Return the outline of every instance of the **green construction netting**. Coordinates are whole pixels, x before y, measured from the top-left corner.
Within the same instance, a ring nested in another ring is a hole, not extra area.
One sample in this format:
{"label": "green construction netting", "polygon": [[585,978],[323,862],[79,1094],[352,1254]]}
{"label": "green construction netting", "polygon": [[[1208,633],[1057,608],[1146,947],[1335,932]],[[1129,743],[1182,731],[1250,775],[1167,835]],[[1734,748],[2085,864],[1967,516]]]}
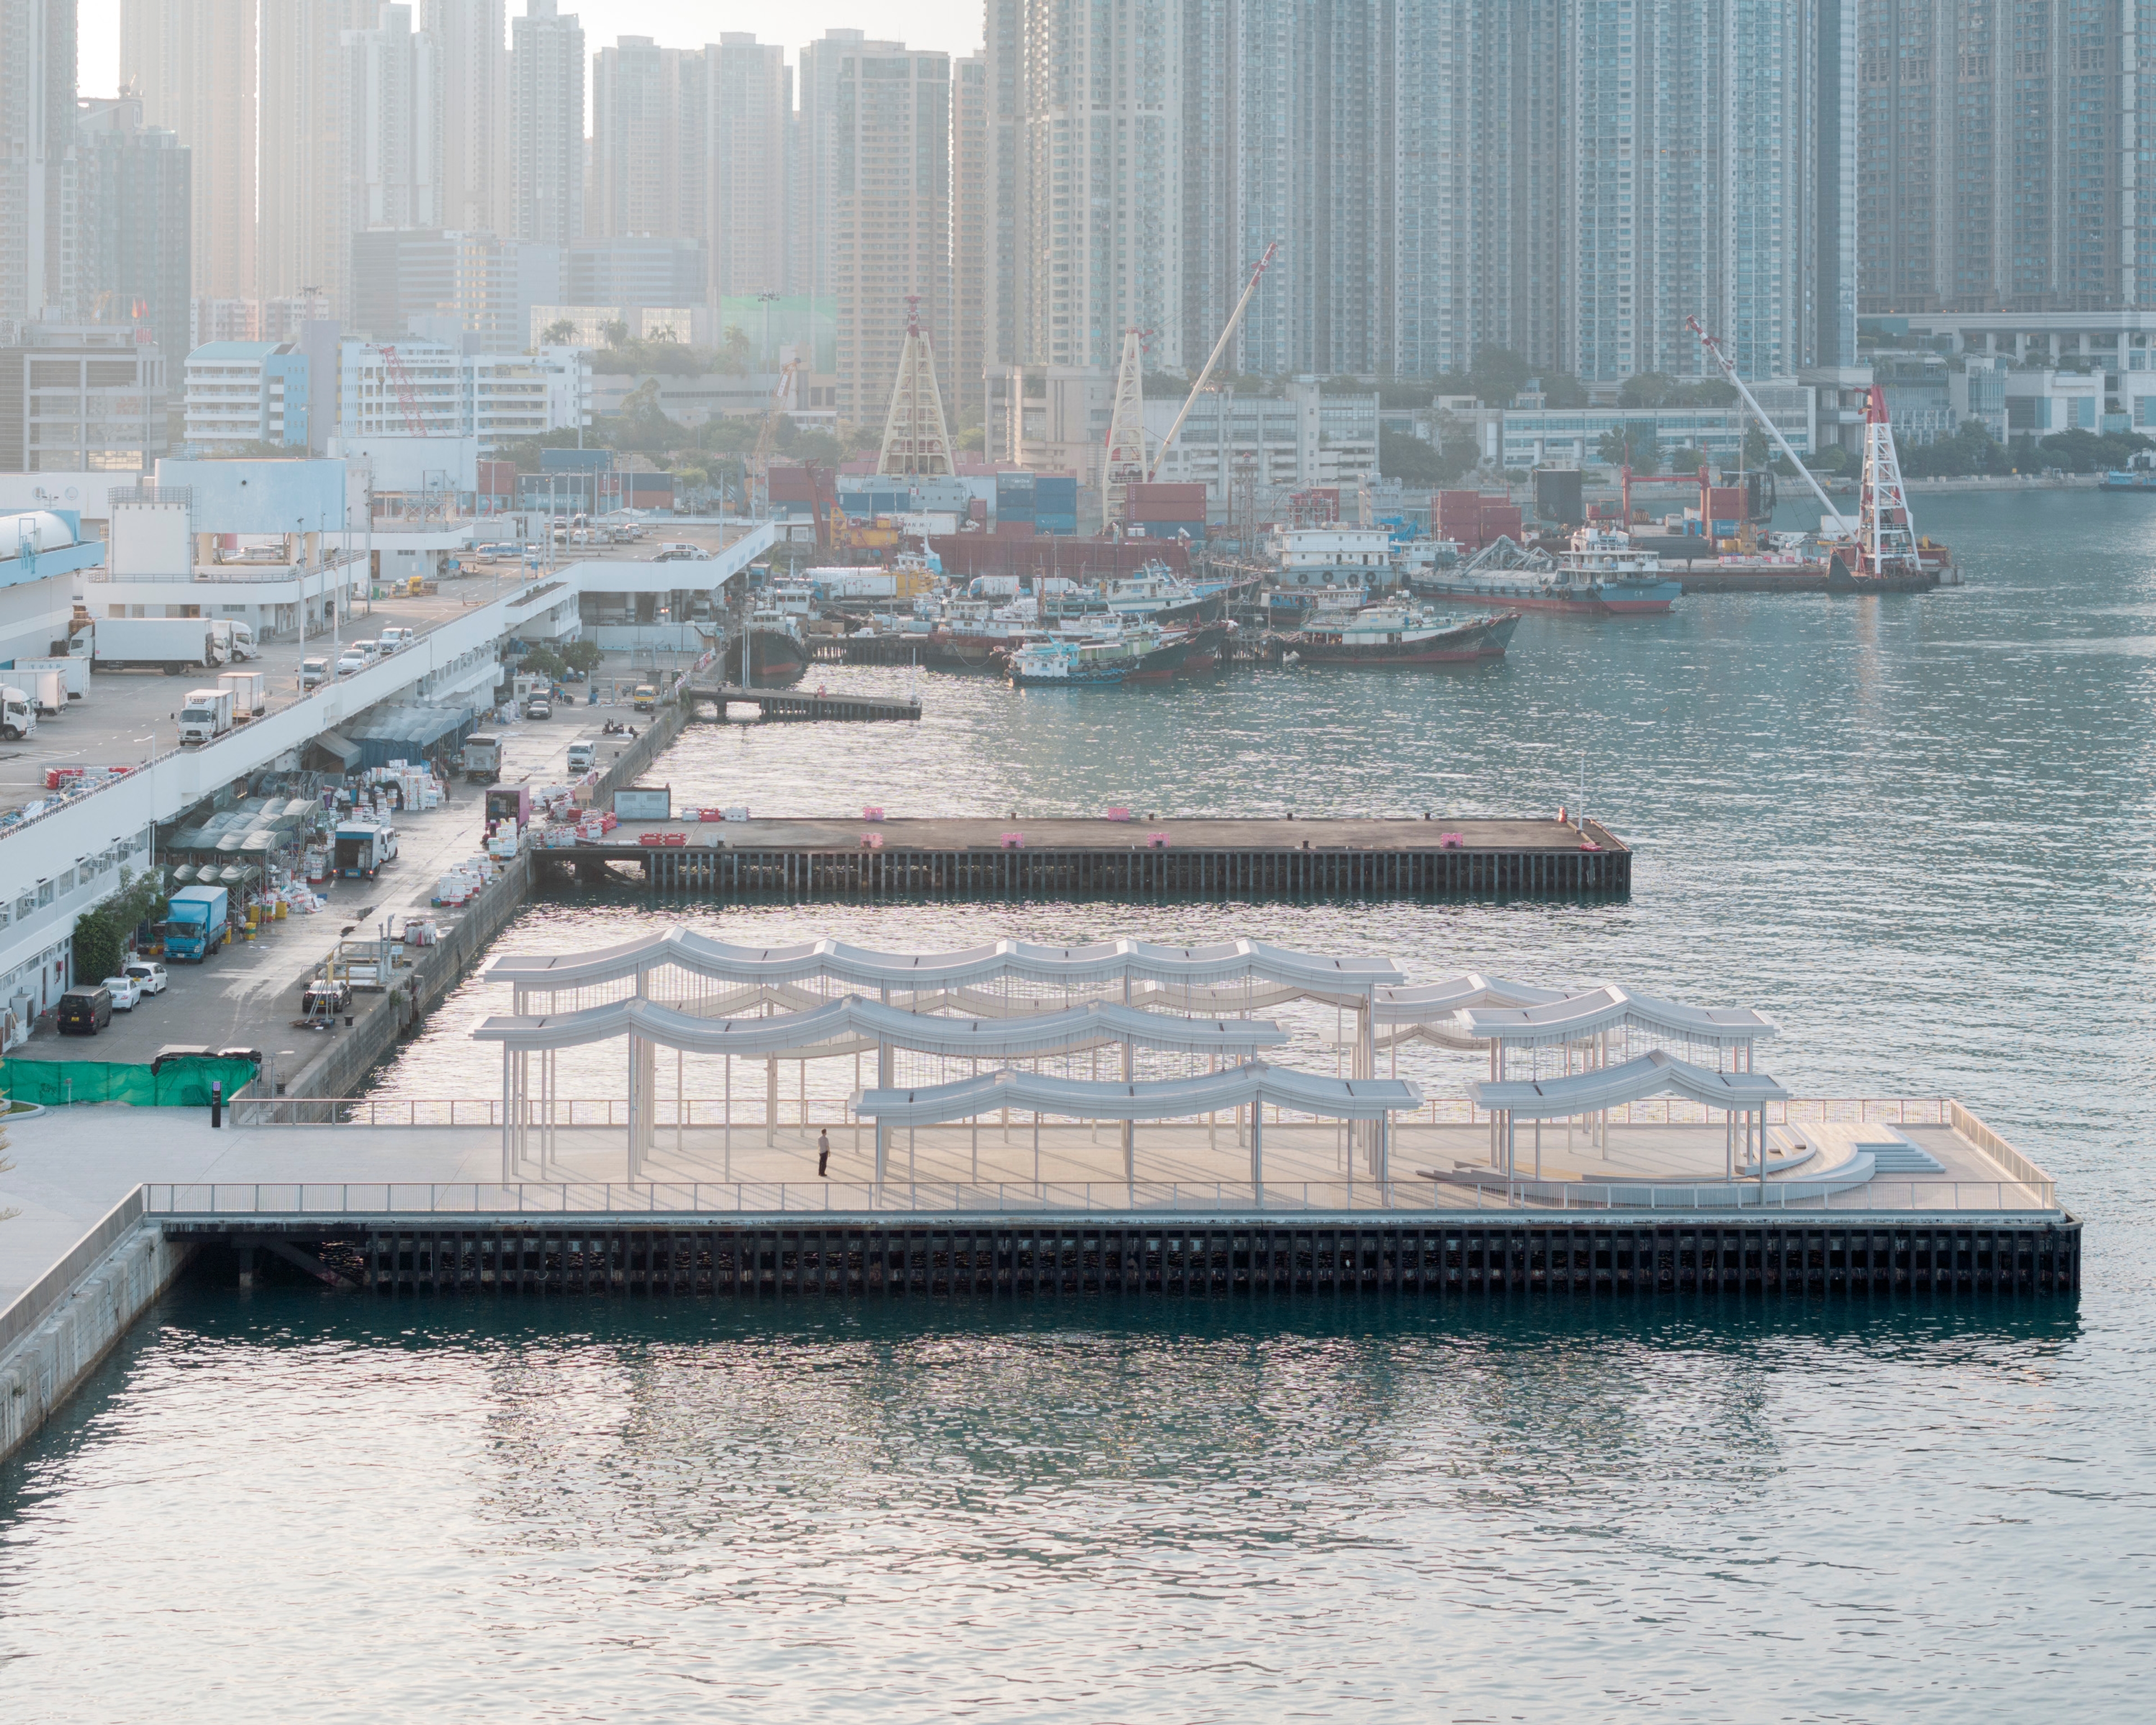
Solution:
{"label": "green construction netting", "polygon": [[225,1101],[229,1103],[257,1074],[253,1063],[239,1060],[185,1060],[170,1062],[154,1074],[149,1065],[77,1060],[0,1060],[0,1091],[14,1101],[53,1106],[99,1102],[117,1102],[145,1106],[208,1106],[212,1082],[222,1081]]}

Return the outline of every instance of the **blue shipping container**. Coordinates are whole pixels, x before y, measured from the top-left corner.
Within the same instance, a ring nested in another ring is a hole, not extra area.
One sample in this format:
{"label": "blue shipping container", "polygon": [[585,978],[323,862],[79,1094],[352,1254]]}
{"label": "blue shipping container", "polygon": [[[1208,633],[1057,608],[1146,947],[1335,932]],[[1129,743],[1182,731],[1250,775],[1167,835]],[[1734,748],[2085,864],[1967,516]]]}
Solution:
{"label": "blue shipping container", "polygon": [[1203,542],[1205,538],[1205,526],[1203,522],[1186,521],[1139,523],[1147,538],[1173,541],[1180,535],[1186,534],[1193,542]]}
{"label": "blue shipping container", "polygon": [[1055,515],[1041,514],[1034,518],[1036,531],[1042,534],[1074,536],[1077,531],[1075,514],[1063,514]]}
{"label": "blue shipping container", "polygon": [[1040,512],[1059,514],[1075,513],[1076,506],[1077,483],[1075,477],[1044,477],[1037,480],[1034,487],[1035,506]]}

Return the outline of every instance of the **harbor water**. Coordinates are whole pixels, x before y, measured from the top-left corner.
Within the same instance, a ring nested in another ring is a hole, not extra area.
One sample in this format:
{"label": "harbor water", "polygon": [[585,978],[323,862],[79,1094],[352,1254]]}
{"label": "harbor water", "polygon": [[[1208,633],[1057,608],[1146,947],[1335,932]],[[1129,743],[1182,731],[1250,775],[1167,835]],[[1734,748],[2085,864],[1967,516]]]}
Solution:
{"label": "harbor water", "polygon": [[[382,1301],[192,1286],[164,1301],[53,1427],[0,1472],[0,1697],[11,1719],[501,1717],[700,1716],[783,1701],[844,1718],[1272,1717],[1343,1707],[1374,1717],[1964,1718],[2076,1710],[2091,1719],[2141,1717],[2156,1467],[2146,1414],[2156,1050],[2156,503],[2081,491],[1917,499],[1921,526],[1956,547],[1969,584],[1919,598],[1693,597],[1661,620],[1529,616],[1502,665],[1432,675],[1265,669],[1168,689],[1016,692],[988,680],[921,674],[921,726],[696,727],[653,770],[683,803],[747,803],[761,812],[1058,813],[1378,814],[1542,812],[1583,800],[1639,851],[1624,904],[721,906],[621,887],[562,890],[532,903],[501,949],[592,947],[673,921],[759,943],[832,933],[887,947],[948,947],[992,937],[1260,937],[1317,950],[1385,951],[1418,978],[1476,969],[1540,983],[1624,982],[1686,999],[1763,1007],[1784,1027],[1759,1060],[1800,1096],[1954,1094],[2051,1171],[2089,1231],[2079,1301],[1254,1305],[883,1306]],[[485,1097],[498,1065],[467,1033],[506,1000],[474,978],[375,1081],[384,1096]],[[901,693],[910,673],[832,667],[812,679]],[[565,1091],[617,1091],[619,1056],[598,1053]],[[1321,1021],[1303,1018],[1298,1060],[1329,1060]]]}

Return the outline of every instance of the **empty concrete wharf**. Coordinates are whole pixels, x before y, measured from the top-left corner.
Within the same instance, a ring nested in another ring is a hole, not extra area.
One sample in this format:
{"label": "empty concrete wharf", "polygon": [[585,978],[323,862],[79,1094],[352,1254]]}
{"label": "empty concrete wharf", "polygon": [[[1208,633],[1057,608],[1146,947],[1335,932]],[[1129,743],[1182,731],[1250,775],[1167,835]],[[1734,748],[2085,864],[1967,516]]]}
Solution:
{"label": "empty concrete wharf", "polygon": [[762,721],[784,722],[918,722],[922,714],[919,697],[886,697],[850,693],[829,694],[819,690],[760,688],[690,680],[685,691],[692,706],[708,705],[713,709],[712,717],[726,721],[730,706],[753,706]]}
{"label": "empty concrete wharf", "polygon": [[725,900],[843,901],[1114,898],[1433,900],[1527,896],[1620,900],[1630,892],[1632,851],[1599,822],[1524,818],[1387,819],[1011,818],[626,821],[603,842],[548,846],[533,855],[542,875],[631,873],[656,890],[714,894]]}

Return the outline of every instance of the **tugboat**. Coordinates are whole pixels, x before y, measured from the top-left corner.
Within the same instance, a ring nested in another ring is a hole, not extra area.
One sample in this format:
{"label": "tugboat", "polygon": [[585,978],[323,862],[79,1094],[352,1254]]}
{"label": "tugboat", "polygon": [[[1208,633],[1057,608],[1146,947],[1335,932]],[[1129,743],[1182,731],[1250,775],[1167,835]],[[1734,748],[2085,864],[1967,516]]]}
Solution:
{"label": "tugboat", "polygon": [[1455,623],[1444,623],[1398,600],[1367,607],[1344,618],[1314,622],[1296,634],[1273,637],[1272,645],[1282,659],[1291,654],[1303,664],[1376,667],[1415,667],[1471,663],[1502,657],[1522,616],[1517,611],[1488,614]]}

